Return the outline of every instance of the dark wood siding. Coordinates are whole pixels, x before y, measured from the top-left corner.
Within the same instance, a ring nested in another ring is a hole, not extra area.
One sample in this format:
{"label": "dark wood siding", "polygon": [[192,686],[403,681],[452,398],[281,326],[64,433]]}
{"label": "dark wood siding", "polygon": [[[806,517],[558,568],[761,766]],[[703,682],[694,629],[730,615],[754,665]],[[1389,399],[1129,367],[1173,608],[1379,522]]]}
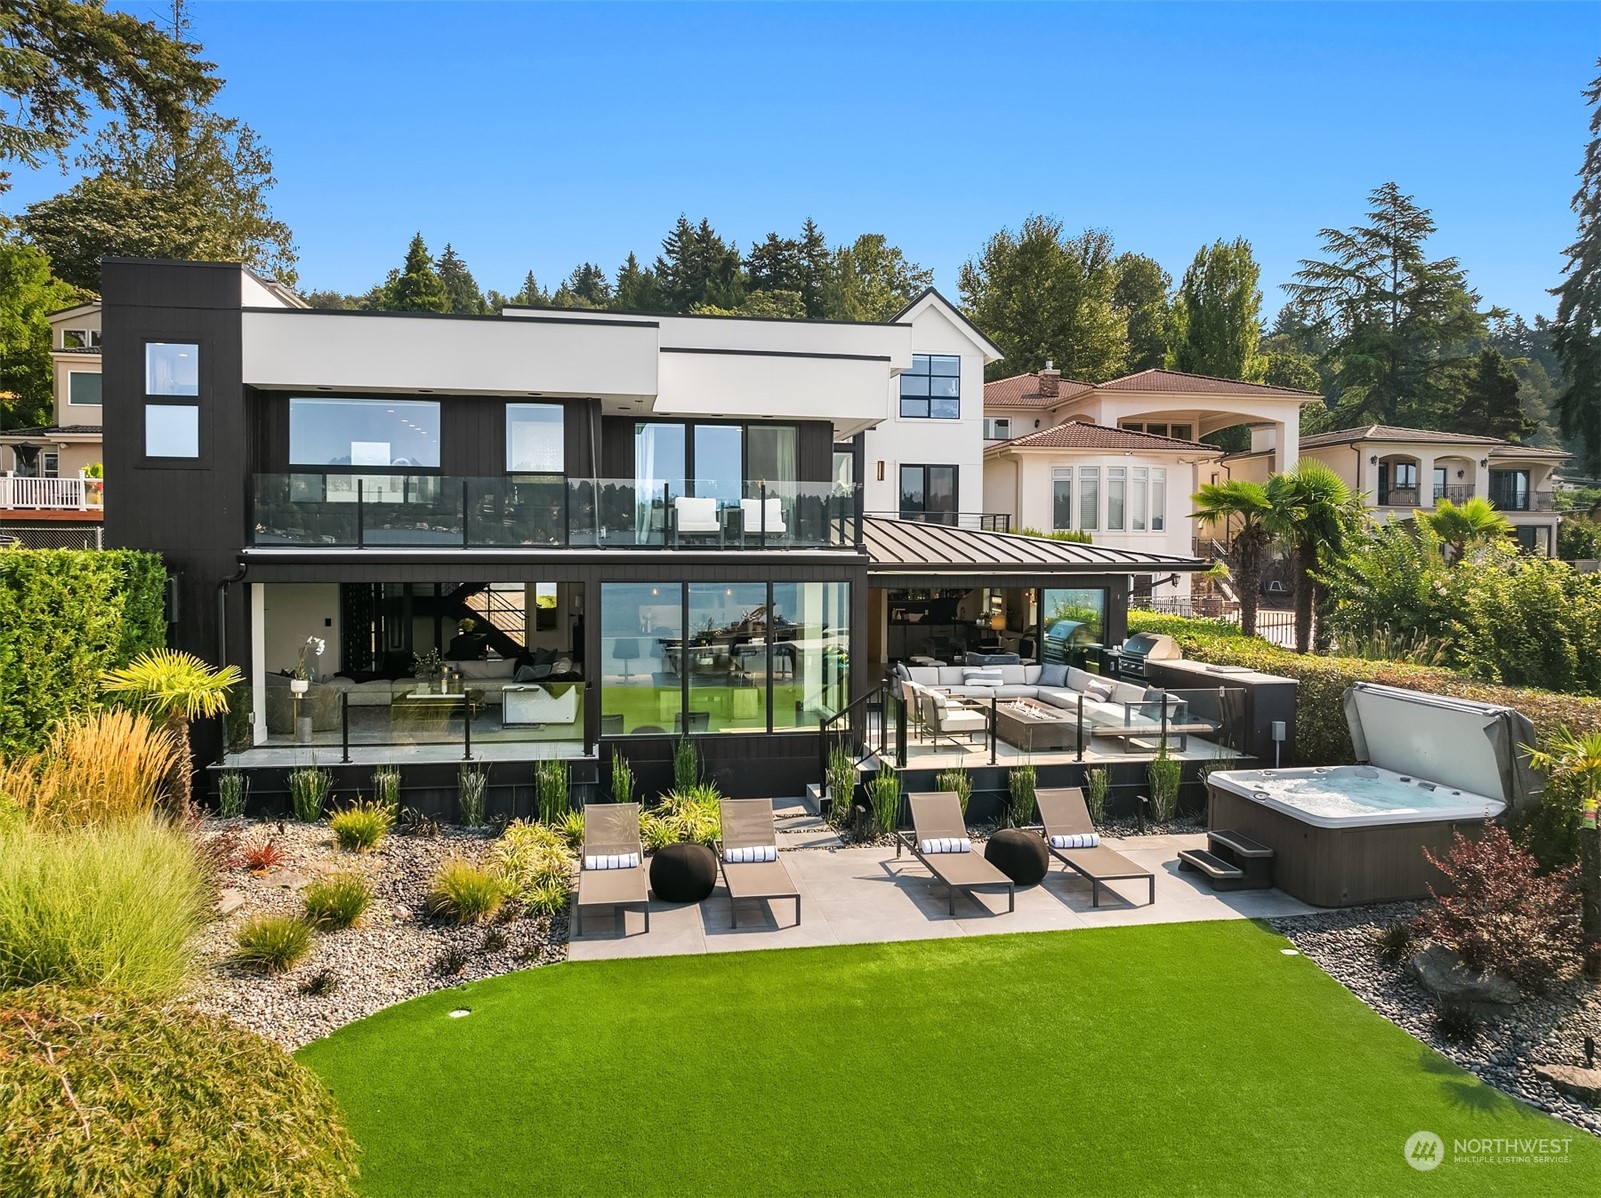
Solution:
{"label": "dark wood siding", "polygon": [[797,439],[797,476],[800,481],[811,482],[829,482],[832,477],[832,460],[834,441],[833,427],[831,423],[813,421],[800,424]]}

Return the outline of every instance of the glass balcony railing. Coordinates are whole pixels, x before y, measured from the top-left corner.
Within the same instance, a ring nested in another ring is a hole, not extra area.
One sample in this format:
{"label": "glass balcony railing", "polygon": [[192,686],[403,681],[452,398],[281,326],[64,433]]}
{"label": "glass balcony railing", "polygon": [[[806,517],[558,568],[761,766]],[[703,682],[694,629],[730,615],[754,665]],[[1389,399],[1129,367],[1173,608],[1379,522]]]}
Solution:
{"label": "glass balcony railing", "polygon": [[460,477],[428,475],[295,472],[252,476],[249,543],[254,546],[514,548],[751,549],[854,549],[862,543],[856,490],[830,483],[697,480],[681,490],[677,484],[647,480],[570,478],[561,476]]}

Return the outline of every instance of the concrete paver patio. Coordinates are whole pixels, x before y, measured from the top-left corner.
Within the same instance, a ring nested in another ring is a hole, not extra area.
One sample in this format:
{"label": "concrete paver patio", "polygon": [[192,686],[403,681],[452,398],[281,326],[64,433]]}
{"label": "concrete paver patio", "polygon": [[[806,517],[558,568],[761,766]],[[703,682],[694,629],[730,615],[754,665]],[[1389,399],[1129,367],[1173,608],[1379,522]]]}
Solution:
{"label": "concrete paver patio", "polygon": [[1147,886],[1141,879],[1104,886],[1100,908],[1091,907],[1091,885],[1054,861],[1042,885],[1016,891],[1016,910],[1008,915],[1004,895],[980,895],[975,903],[959,895],[956,918],[950,917],[946,891],[913,856],[880,847],[792,850],[780,855],[802,895],[802,921],[795,927],[791,900],[741,902],[739,928],[733,928],[728,892],[720,883],[704,903],[677,905],[651,900],[651,933],[644,935],[642,914],[617,912],[609,924],[602,911],[586,917],[586,934],[569,943],[569,959],[584,960],[874,942],[1137,924],[1300,915],[1319,911],[1274,889],[1215,894],[1197,876],[1177,871],[1179,849],[1205,846],[1205,834],[1147,836],[1103,841],[1156,874],[1156,903],[1144,904]]}

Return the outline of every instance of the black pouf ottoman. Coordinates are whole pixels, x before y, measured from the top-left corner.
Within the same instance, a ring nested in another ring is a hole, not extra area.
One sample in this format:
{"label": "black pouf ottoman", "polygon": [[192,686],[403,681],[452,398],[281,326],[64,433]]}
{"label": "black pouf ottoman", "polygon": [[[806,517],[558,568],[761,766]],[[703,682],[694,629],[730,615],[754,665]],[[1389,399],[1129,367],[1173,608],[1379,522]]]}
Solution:
{"label": "black pouf ottoman", "polygon": [[1044,840],[1040,835],[1017,829],[1004,829],[996,832],[987,840],[984,857],[1018,886],[1029,887],[1040,883],[1048,870],[1049,858]]}
{"label": "black pouf ottoman", "polygon": [[697,903],[707,898],[715,887],[717,876],[717,859],[711,848],[696,843],[673,843],[659,850],[653,855],[649,872],[651,889],[658,898],[668,903]]}

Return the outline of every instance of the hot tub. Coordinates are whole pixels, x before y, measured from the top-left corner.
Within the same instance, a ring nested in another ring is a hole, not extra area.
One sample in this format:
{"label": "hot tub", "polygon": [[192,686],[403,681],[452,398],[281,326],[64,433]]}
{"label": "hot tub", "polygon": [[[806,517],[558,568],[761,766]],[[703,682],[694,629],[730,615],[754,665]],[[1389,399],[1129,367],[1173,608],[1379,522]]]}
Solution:
{"label": "hot tub", "polygon": [[1368,764],[1331,767],[1214,772],[1207,778],[1210,828],[1234,830],[1275,850],[1273,883],[1285,892],[1317,906],[1336,907],[1423,898],[1441,877],[1423,853],[1444,854],[1457,832],[1472,835],[1505,811],[1511,801],[1537,793],[1516,747],[1533,739],[1525,719],[1510,709],[1360,683],[1346,694],[1346,711],[1358,753]]}

